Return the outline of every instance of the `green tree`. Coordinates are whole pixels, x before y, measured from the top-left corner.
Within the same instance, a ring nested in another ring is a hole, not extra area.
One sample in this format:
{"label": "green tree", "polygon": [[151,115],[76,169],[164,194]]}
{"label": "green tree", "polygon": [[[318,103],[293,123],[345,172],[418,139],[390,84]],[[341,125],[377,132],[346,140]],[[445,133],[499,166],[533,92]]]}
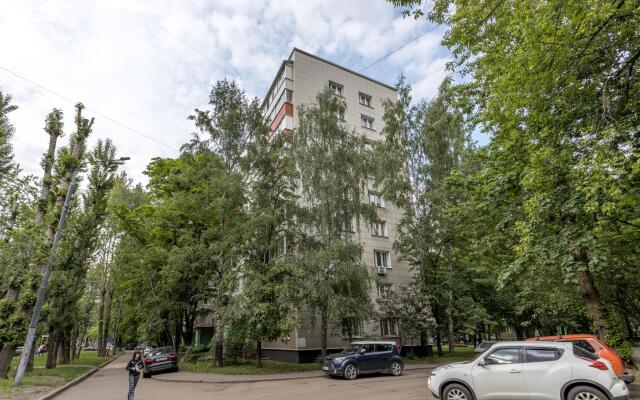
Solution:
{"label": "green tree", "polygon": [[300,205],[296,216],[299,226],[296,242],[296,249],[299,253],[298,259],[306,273],[305,281],[309,285],[306,294],[306,304],[313,315],[319,315],[321,331],[321,350],[323,359],[327,351],[327,336],[331,326],[341,326],[343,321],[358,323],[370,318],[372,310],[370,294],[373,281],[370,269],[361,259],[362,248],[355,239],[361,223],[370,223],[378,220],[373,207],[365,202],[370,168],[369,155],[365,148],[365,139],[348,130],[345,123],[337,117],[345,110],[345,103],[327,89],[317,95],[314,103],[300,106],[298,110],[299,126],[294,133],[291,148],[291,153],[299,174]]}
{"label": "green tree", "polygon": [[10,140],[12,137],[15,130],[8,118],[8,114],[16,110],[18,107],[12,103],[12,96],[9,94],[4,94],[0,89],[0,178],[9,172],[13,164],[13,156],[12,147]]}
{"label": "green tree", "polygon": [[[529,271],[551,277],[562,276],[561,282],[569,284],[582,299],[581,304],[593,323],[593,330],[603,339],[613,327],[608,322],[621,300],[602,298],[606,293],[629,292],[627,282],[611,280],[610,275],[623,273],[615,250],[637,236],[639,212],[638,206],[638,116],[640,84],[637,61],[640,55],[637,45],[640,33],[636,30],[640,20],[636,3],[623,1],[603,2],[597,0],[570,3],[525,1],[515,3],[486,1],[472,2],[436,0],[433,7],[426,15],[432,22],[446,24],[450,27],[443,42],[454,54],[453,68],[469,75],[470,80],[465,89],[475,120],[492,138],[488,151],[489,158],[503,165],[517,153],[516,164],[502,171],[487,169],[496,174],[488,179],[512,178],[519,192],[521,211],[514,223],[518,241],[512,249],[516,259],[499,275],[506,280]],[[425,15],[415,0],[393,0],[406,14]],[[625,252],[624,258],[638,256],[633,252]]]}

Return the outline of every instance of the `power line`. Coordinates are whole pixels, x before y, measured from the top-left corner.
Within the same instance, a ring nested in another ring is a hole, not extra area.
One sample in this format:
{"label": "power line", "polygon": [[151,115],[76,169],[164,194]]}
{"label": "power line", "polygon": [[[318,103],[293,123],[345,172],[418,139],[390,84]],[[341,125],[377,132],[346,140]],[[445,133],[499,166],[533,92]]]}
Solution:
{"label": "power line", "polygon": [[202,52],[173,34],[168,30],[161,25],[157,23],[145,14],[139,11],[135,12],[155,27],[163,32],[167,35],[175,40],[208,62],[213,63],[215,61],[207,56],[205,56]]}
{"label": "power line", "polygon": [[364,72],[364,71],[382,61],[400,50],[413,43],[417,41],[429,33],[433,31],[438,28],[438,24],[430,29],[424,32],[418,36],[407,42],[403,44],[399,47],[395,49],[361,69],[360,72]]}
{"label": "power line", "polygon": [[[91,112],[98,116],[132,132],[138,135],[148,139],[168,148],[174,150],[179,150],[171,145],[162,142],[149,135],[127,125],[96,110],[89,107],[85,107],[86,110]],[[1,69],[12,75],[37,87],[42,90],[47,92],[72,104],[75,104],[76,102],[67,97],[32,80],[0,65],[0,69]]]}
{"label": "power line", "polygon": [[418,82],[421,81],[429,76],[446,68],[446,64],[444,65],[426,73],[426,74],[408,83],[408,85],[413,85]]}

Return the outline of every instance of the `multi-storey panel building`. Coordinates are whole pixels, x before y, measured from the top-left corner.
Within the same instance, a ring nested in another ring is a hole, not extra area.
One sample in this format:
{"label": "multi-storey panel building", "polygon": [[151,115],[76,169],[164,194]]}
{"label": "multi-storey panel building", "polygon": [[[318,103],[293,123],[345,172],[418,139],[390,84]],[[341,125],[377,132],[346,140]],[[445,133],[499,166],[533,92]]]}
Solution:
{"label": "multi-storey panel building", "polygon": [[[343,97],[347,105],[343,118],[348,126],[372,141],[382,140],[383,118],[383,102],[387,100],[396,101],[395,88],[316,56],[294,48],[288,59],[284,60],[263,102],[263,112],[271,123],[272,134],[276,135],[285,130],[294,130],[298,123],[296,111],[300,105],[313,103],[318,93],[329,87],[335,95]],[[379,277],[378,282],[371,292],[374,302],[383,301],[398,285],[409,281],[411,277],[410,267],[400,260],[392,248],[397,234],[396,230],[402,212],[371,189],[368,193],[368,202],[375,206],[382,222],[371,226],[353,227],[360,230],[359,235],[363,249],[363,259]],[[309,324],[294,332],[287,342],[263,343],[264,355],[274,359],[290,361],[312,361],[320,352],[320,328]],[[394,321],[374,321],[372,315],[372,322],[358,328],[357,336],[372,338],[393,338],[397,336],[397,327]],[[346,334],[329,337],[328,346],[332,349],[342,348],[347,342]]]}

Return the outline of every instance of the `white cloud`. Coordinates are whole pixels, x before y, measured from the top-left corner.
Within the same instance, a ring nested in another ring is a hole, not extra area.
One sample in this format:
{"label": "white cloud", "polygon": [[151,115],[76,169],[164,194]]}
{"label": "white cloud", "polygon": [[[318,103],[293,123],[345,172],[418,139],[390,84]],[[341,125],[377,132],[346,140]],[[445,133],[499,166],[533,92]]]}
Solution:
{"label": "white cloud", "polygon": [[[431,27],[423,20],[404,19],[385,0],[369,1],[319,0],[315,1],[267,0],[260,2],[247,0],[209,1],[205,0],[144,2],[97,0],[64,0],[51,2],[0,0],[0,55],[0,66],[9,69],[75,101],[82,101],[85,105],[176,149],[189,138],[194,126],[186,118],[194,108],[206,105],[211,84],[222,78],[236,79],[251,97],[264,95],[282,59],[287,57],[293,45],[314,53],[357,71]],[[54,107],[64,109],[67,135],[73,131],[73,105],[0,69],[0,88],[14,96],[15,103],[21,108],[10,117],[17,130],[13,141],[17,159],[27,173],[40,173],[39,161],[48,143],[43,128],[45,115]],[[403,71],[411,82],[447,60],[448,53],[440,47],[441,28],[409,45],[365,72],[392,85]],[[153,156],[174,156],[178,153],[97,116],[92,143],[99,138],[113,138],[120,154],[132,157],[125,167],[136,180],[144,180],[142,171]],[[415,95],[431,97],[445,74],[441,71],[415,83]]]}

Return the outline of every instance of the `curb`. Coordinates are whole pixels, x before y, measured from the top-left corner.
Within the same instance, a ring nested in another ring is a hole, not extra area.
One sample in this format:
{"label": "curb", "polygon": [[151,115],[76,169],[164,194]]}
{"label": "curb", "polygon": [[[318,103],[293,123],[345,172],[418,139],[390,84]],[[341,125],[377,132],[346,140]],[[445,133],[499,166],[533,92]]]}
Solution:
{"label": "curb", "polygon": [[[209,384],[230,384],[253,383],[265,382],[282,381],[292,380],[313,379],[324,378],[328,375],[323,372],[320,372],[316,375],[285,377],[276,377],[260,379],[256,378],[227,380],[214,380],[192,379],[168,379],[151,375],[151,379],[163,382],[182,383]],[[403,368],[409,371],[427,370],[435,368],[435,365],[424,365],[410,368]],[[211,376],[215,374],[207,374]],[[233,375],[225,375],[229,377]],[[44,400],[43,398],[38,400]]]}
{"label": "curb", "polygon": [[49,400],[54,398],[61,393],[83,381],[107,365],[119,358],[125,354],[121,354],[116,357],[114,357],[107,361],[97,367],[91,367],[94,368],[89,371],[60,387],[55,389],[39,398],[36,400]]}

